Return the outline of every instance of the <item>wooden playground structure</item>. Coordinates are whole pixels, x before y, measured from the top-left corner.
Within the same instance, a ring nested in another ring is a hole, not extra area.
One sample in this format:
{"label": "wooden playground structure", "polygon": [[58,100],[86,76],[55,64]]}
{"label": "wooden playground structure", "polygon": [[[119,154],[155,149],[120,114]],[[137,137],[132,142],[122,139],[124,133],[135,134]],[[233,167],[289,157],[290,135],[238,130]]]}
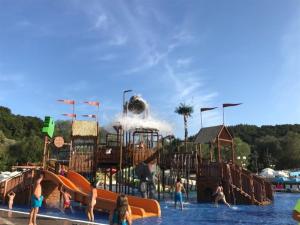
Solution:
{"label": "wooden playground structure", "polygon": [[[70,143],[66,143],[59,137],[45,137],[43,168],[51,172],[58,173],[60,168],[63,164],[68,170],[77,172],[91,182],[95,182],[97,173],[104,174],[103,189],[113,192],[134,195],[140,195],[142,182],[146,184],[148,198],[164,199],[174,184],[177,177],[182,177],[188,196],[193,186],[197,194],[197,202],[213,202],[212,195],[218,184],[222,182],[226,199],[233,204],[244,204],[267,205],[273,201],[273,195],[271,184],[235,163],[235,153],[233,137],[227,127],[223,125],[200,129],[193,142],[179,144],[172,146],[172,139],[167,145],[165,141],[171,137],[162,137],[157,129],[149,128],[142,128],[126,129],[119,124],[114,125],[115,132],[106,134],[105,143],[99,143],[99,121],[86,121],[72,120]],[[7,195],[10,190],[27,191],[31,193],[31,184],[34,179],[34,174],[28,170],[23,177],[0,183],[0,192],[3,203]],[[63,159],[58,155],[62,148],[65,153]],[[63,178],[55,180],[64,184]],[[156,215],[160,215],[160,210],[155,209]]]}

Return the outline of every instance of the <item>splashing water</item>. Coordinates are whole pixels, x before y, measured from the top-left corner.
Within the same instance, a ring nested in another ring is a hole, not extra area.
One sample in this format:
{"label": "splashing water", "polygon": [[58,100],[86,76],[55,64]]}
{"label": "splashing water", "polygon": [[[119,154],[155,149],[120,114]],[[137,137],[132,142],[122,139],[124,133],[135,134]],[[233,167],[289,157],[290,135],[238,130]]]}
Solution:
{"label": "splashing water", "polygon": [[153,129],[157,129],[158,131],[167,135],[172,134],[172,130],[173,130],[172,126],[167,122],[153,117],[150,113],[150,109],[149,105],[146,100],[144,100],[140,95],[136,95],[131,97],[127,107],[129,106],[127,115],[120,115],[116,117],[116,118],[113,122],[113,124],[118,124],[122,125],[123,129],[128,130],[137,129],[135,128]]}
{"label": "splashing water", "polygon": [[124,116],[118,116],[115,121],[116,122],[120,123],[125,130],[129,130],[139,128],[147,128],[156,129],[163,133],[170,134],[172,133],[172,126],[168,123],[165,121],[159,120],[149,115],[147,117],[143,118],[137,115],[131,114],[128,115],[123,117]]}

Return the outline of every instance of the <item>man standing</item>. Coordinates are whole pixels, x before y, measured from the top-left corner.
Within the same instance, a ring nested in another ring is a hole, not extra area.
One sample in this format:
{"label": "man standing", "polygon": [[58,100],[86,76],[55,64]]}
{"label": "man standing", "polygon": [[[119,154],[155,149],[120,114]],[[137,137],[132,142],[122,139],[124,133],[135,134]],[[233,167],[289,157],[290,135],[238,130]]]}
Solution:
{"label": "man standing", "polygon": [[29,225],[35,225],[37,224],[36,221],[37,214],[39,210],[39,207],[41,207],[43,199],[42,192],[41,182],[42,182],[44,176],[43,172],[41,172],[38,179],[37,179],[33,190],[33,194],[31,199],[31,203],[32,207],[30,213],[29,221]]}
{"label": "man standing", "polygon": [[299,222],[298,225],[300,225],[300,198],[297,202],[297,203],[294,208],[293,213],[293,219]]}
{"label": "man standing", "polygon": [[177,206],[177,201],[179,201],[181,206],[181,210],[183,210],[183,205],[182,190],[186,193],[186,191],[182,183],[180,178],[177,178],[177,181],[175,185],[175,209]]}

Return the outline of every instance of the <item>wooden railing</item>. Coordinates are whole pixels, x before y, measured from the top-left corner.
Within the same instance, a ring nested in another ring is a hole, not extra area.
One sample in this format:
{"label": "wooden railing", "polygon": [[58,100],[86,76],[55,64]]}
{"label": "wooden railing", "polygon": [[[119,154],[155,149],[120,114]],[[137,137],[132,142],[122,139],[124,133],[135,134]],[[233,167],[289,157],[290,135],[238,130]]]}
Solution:
{"label": "wooden railing", "polygon": [[[127,165],[128,164],[132,165],[136,165],[144,161],[152,161],[156,160],[158,156],[156,152],[157,152],[157,148],[151,149],[146,148],[144,149],[131,149],[123,148],[123,165]],[[96,152],[97,163],[100,164],[113,164],[118,165],[120,161],[120,147],[112,147],[108,149],[102,148],[104,149],[99,149],[97,153]]]}
{"label": "wooden railing", "polygon": [[5,203],[6,195],[11,191],[17,192],[25,190],[25,188],[32,185],[32,179],[34,174],[33,174],[32,170],[28,170],[16,176],[3,181],[0,184],[0,191],[2,203]]}
{"label": "wooden railing", "polygon": [[231,172],[233,179],[233,185],[235,185],[240,191],[245,193],[250,197],[251,197],[253,203],[256,201],[262,203],[265,201],[273,200],[273,194],[270,183],[266,182],[261,178],[242,168],[236,165],[233,164],[229,167],[231,168]]}

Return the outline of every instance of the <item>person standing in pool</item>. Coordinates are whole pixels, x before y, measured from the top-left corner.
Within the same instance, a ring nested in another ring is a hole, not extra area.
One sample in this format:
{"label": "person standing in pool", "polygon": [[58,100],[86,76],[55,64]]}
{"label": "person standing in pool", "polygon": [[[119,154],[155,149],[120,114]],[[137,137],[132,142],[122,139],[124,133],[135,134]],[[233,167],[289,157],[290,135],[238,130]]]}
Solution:
{"label": "person standing in pool", "polygon": [[72,198],[70,194],[61,187],[60,190],[61,194],[62,192],[64,202],[63,204],[63,208],[64,210],[68,208],[70,208],[72,211],[71,206],[71,198]]}
{"label": "person standing in pool", "polygon": [[296,220],[298,223],[299,221],[298,225],[300,225],[300,203],[300,199],[299,199],[296,204],[294,208],[292,216],[294,220]]}
{"label": "person standing in pool", "polygon": [[94,220],[94,212],[93,214],[94,207],[96,204],[97,195],[97,191],[96,187],[94,183],[91,183],[91,191],[89,197],[89,202],[88,206],[87,211],[88,220],[93,222]]}
{"label": "person standing in pool", "polygon": [[223,189],[222,184],[222,182],[219,182],[219,184],[214,194],[212,195],[216,195],[215,200],[215,205],[218,206],[218,202],[221,200],[229,207],[230,207],[229,203],[227,203]]}
{"label": "person standing in pool", "polygon": [[44,176],[43,172],[41,172],[39,177],[36,182],[33,190],[33,194],[31,198],[31,205],[32,207],[30,212],[29,221],[28,225],[36,225],[36,219],[39,209],[39,207],[41,207],[43,199],[42,192],[41,182],[42,182]]}
{"label": "person standing in pool", "polygon": [[111,211],[109,219],[110,223],[110,225],[130,225],[132,224],[131,211],[130,207],[128,203],[128,199],[127,196],[123,195],[119,195],[117,199],[116,208],[112,211]]}
{"label": "person standing in pool", "polygon": [[177,181],[175,185],[175,208],[177,207],[177,203],[178,201],[180,202],[181,210],[183,210],[183,201],[182,192],[183,190],[186,194],[186,191],[182,183],[180,178],[177,178]]}
{"label": "person standing in pool", "polygon": [[9,198],[8,205],[9,209],[12,209],[13,207],[13,202],[16,194],[12,191],[10,193],[9,191],[8,198]]}

